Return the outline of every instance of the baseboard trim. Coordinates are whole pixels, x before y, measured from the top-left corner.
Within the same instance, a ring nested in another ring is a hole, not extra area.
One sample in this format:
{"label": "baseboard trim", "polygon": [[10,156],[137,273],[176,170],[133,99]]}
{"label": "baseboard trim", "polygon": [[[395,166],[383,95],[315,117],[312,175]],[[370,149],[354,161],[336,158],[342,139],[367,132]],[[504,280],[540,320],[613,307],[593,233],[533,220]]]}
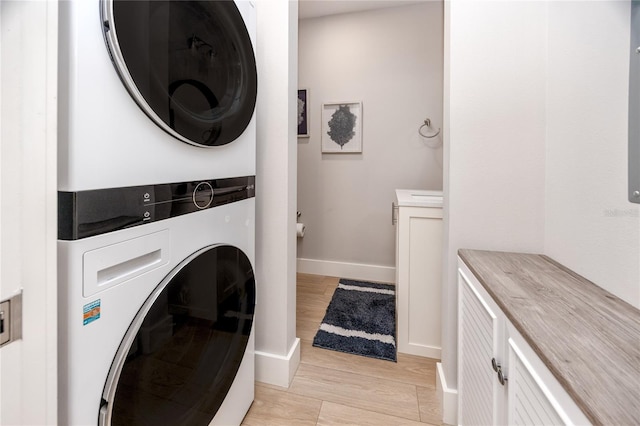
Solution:
{"label": "baseboard trim", "polygon": [[299,258],[297,260],[297,272],[310,274],[323,275],[358,280],[391,283],[395,283],[395,267],[380,266],[376,265],[341,262],[300,258]]}
{"label": "baseboard trim", "polygon": [[437,366],[436,383],[436,393],[439,401],[440,401],[443,418],[442,420],[444,424],[453,425],[457,425],[457,405],[458,394],[456,389],[452,389],[447,386],[446,378],[444,374],[444,371],[440,362],[435,365]]}
{"label": "baseboard trim", "polygon": [[300,362],[300,339],[296,338],[289,352],[286,356],[277,355],[259,351],[255,351],[255,377],[256,381],[282,387],[288,388],[294,376]]}
{"label": "baseboard trim", "polygon": [[441,348],[439,347],[430,346],[408,343],[403,345],[399,344],[398,347],[398,352],[412,355],[435,359],[441,359]]}

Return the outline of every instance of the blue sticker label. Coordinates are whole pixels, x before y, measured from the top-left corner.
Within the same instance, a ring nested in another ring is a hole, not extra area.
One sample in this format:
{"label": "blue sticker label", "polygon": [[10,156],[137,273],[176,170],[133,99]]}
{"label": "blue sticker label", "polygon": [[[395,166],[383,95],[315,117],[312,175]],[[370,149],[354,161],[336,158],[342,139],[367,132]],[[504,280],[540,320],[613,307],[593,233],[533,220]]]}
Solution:
{"label": "blue sticker label", "polygon": [[100,299],[97,300],[83,306],[83,325],[86,325],[100,318],[101,307],[100,304]]}

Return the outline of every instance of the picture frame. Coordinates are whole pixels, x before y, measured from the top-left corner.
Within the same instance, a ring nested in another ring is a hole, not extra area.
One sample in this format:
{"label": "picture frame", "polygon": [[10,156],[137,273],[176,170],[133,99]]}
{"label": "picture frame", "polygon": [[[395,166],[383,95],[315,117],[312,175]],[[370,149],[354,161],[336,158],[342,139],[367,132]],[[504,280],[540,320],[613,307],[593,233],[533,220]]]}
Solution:
{"label": "picture frame", "polygon": [[309,99],[309,93],[308,89],[298,89],[298,137],[303,137],[307,138],[310,136],[309,131],[308,111]]}
{"label": "picture frame", "polygon": [[363,118],[361,101],[354,102],[342,102],[324,103],[322,106],[322,135],[321,139],[322,153],[362,153],[362,126]]}

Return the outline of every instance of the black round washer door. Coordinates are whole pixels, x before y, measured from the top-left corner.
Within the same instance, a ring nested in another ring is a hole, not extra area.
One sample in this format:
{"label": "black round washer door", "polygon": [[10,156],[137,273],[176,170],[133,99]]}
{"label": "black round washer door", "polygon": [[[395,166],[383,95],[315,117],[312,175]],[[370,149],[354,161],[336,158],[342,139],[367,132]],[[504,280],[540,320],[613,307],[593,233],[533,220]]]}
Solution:
{"label": "black round washer door", "polygon": [[130,426],[141,425],[208,425],[215,415],[230,389],[245,353],[253,321],[255,302],[255,281],[251,263],[242,251],[232,246],[220,245],[205,248],[193,254],[174,269],[156,289],[141,308],[125,336],[114,360],[105,386],[99,424]]}
{"label": "black round washer door", "polygon": [[255,58],[250,36],[234,0],[200,1],[160,0],[102,0],[101,12],[105,39],[113,63],[123,83],[140,108],[158,125],[168,133],[184,142],[203,147],[225,145],[237,139],[245,130],[252,118],[256,101],[257,81]]}

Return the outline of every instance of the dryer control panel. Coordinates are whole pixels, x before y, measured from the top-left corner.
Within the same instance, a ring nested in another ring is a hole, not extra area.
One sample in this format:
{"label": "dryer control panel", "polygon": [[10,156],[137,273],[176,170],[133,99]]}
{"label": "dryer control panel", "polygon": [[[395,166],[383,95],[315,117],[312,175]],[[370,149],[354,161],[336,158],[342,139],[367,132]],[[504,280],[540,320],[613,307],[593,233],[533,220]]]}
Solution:
{"label": "dryer control panel", "polygon": [[255,197],[255,175],[231,178],[118,188],[113,188],[72,192],[58,191],[58,240],[75,240],[161,220]]}

